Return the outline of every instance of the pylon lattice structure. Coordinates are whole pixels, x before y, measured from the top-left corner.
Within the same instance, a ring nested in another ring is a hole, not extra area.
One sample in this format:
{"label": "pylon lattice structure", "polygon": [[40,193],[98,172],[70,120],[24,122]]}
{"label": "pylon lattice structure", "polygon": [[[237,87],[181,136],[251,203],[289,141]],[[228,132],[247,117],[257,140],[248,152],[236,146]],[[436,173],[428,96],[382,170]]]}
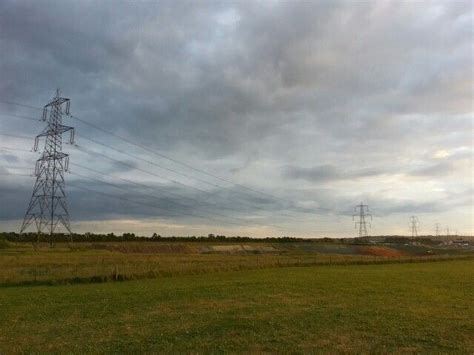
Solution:
{"label": "pylon lattice structure", "polygon": [[438,238],[441,234],[441,230],[440,225],[439,223],[435,223],[435,234]]}
{"label": "pylon lattice structure", "polygon": [[54,98],[48,104],[44,106],[42,120],[47,122],[46,128],[35,138],[34,151],[37,151],[40,139],[45,136],[45,144],[41,157],[36,161],[35,172],[36,180],[31,199],[28,206],[20,232],[23,233],[30,225],[34,223],[39,237],[43,233],[50,235],[50,243],[53,244],[53,235],[61,225],[70,235],[71,233],[68,210],[66,200],[65,184],[64,175],[68,171],[69,155],[62,152],[63,139],[62,135],[66,132],[70,131],[70,143],[74,143],[74,128],[62,124],[63,115],[69,115],[70,101],[68,98],[60,97],[59,88]]}
{"label": "pylon lattice structure", "polygon": [[355,223],[355,228],[359,227],[359,237],[364,237],[368,236],[367,227],[368,224],[370,228],[371,227],[371,223],[366,221],[367,216],[368,217],[372,220],[372,215],[367,213],[365,213],[369,211],[368,205],[364,205],[361,201],[361,203],[355,207],[355,211],[359,212],[358,213],[353,215],[353,221],[357,216],[359,219],[359,221]]}
{"label": "pylon lattice structure", "polygon": [[418,235],[418,233],[419,221],[417,216],[411,216],[410,219],[409,225],[411,229],[412,237],[417,237]]}

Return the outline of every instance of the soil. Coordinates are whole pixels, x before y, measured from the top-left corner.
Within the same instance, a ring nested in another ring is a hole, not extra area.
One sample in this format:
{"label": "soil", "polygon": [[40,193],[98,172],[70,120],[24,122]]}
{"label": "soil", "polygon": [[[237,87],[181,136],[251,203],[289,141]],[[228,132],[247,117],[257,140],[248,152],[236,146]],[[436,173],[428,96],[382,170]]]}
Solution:
{"label": "soil", "polygon": [[358,247],[358,250],[359,254],[366,255],[380,256],[387,257],[396,257],[403,256],[407,255],[407,254],[401,251],[392,248],[377,246],[365,246],[361,247]]}

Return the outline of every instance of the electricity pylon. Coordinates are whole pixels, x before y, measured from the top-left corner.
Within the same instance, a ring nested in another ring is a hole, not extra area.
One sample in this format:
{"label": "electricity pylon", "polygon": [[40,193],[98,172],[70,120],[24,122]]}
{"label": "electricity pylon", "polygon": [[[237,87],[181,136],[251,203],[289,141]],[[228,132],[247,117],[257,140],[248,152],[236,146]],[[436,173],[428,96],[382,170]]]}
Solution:
{"label": "electricity pylon", "polygon": [[42,155],[36,162],[35,171],[36,180],[31,199],[28,206],[20,232],[21,234],[34,222],[38,234],[37,241],[42,233],[49,233],[50,237],[50,245],[53,246],[53,235],[58,226],[62,225],[70,235],[71,231],[66,200],[64,174],[68,170],[69,158],[68,154],[62,153],[62,134],[69,131],[70,133],[70,143],[74,143],[74,128],[62,125],[62,115],[69,115],[70,99],[61,97],[58,89],[54,97],[48,104],[44,106],[42,120],[47,122],[46,128],[35,138],[34,151],[37,151],[40,138],[45,136],[45,143]]}
{"label": "electricity pylon", "polygon": [[436,237],[439,237],[441,232],[440,225],[439,223],[435,223],[435,233]]}
{"label": "electricity pylon", "polygon": [[417,237],[418,235],[418,231],[419,221],[417,216],[412,216],[411,215],[409,224],[411,229],[412,237]]}
{"label": "electricity pylon", "polygon": [[358,225],[359,227],[359,237],[364,237],[368,236],[367,230],[367,226],[368,224],[370,228],[371,227],[371,223],[366,221],[365,218],[369,216],[372,221],[372,215],[367,213],[365,213],[369,211],[368,206],[369,205],[364,205],[362,202],[354,208],[356,212],[358,209],[358,213],[353,215],[353,221],[355,217],[359,217],[359,221],[355,223],[355,227],[356,229]]}

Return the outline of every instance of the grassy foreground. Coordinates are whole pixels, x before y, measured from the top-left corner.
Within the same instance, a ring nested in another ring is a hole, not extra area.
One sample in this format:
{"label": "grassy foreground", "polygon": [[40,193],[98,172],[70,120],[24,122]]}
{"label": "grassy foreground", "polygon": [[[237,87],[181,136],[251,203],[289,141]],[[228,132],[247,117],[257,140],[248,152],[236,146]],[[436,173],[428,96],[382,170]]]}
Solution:
{"label": "grassy foreground", "polygon": [[94,284],[0,288],[0,353],[31,352],[72,352],[76,353],[131,352],[374,352],[474,353],[474,296],[473,259],[431,263],[335,266],[254,270],[198,275],[179,276],[137,281]]}

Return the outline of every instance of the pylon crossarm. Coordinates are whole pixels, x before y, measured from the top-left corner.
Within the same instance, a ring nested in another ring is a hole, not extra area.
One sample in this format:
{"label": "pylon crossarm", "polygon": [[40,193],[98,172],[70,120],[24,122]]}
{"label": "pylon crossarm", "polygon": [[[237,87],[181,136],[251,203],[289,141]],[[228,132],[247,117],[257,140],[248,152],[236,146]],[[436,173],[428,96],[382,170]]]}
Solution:
{"label": "pylon crossarm", "polygon": [[59,106],[66,102],[70,101],[70,99],[69,98],[57,97],[50,102],[46,105],[44,107],[45,109],[52,106]]}

